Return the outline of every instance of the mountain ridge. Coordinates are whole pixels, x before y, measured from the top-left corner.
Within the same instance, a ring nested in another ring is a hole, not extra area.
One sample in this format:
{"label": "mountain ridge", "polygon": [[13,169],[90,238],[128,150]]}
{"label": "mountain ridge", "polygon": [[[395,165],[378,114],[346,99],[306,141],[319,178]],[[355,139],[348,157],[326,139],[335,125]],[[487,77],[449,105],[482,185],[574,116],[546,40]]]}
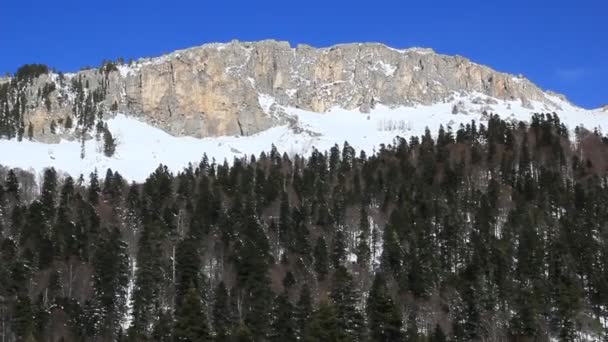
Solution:
{"label": "mountain ridge", "polygon": [[[358,109],[364,113],[378,103],[393,107],[421,104],[427,105],[450,100],[456,94],[478,92],[502,100],[517,100],[530,109],[533,101],[543,102],[549,111],[561,109],[551,92],[544,91],[524,77],[501,72],[459,56],[442,55],[426,48],[396,49],[381,43],[349,43],[319,48],[302,44],[292,47],[290,43],[273,40],[253,42],[241,42],[234,40],[227,43],[211,43],[179,50],[157,57],[140,59],[130,65],[107,62],[99,68],[64,74],[62,84],[58,84],[59,74],[38,75],[25,90],[28,95],[28,105],[23,114],[24,127],[32,122],[34,134],[39,140],[53,142],[59,140],[49,133],[52,121],[60,121],[71,115],[77,118],[89,115],[89,126],[96,121],[95,115],[118,111],[138,117],[176,136],[204,137],[230,135],[251,135],[285,123],[286,118],[280,115],[270,116],[263,111],[258,99],[260,95],[272,96],[280,105],[324,113],[331,108]],[[99,96],[89,108],[90,113],[83,113],[84,103],[77,104],[79,90],[74,85],[75,79],[81,79],[80,102],[88,101],[85,97],[98,90]],[[43,87],[51,83],[57,84],[44,102],[39,95]]]}
{"label": "mountain ridge", "polygon": [[436,133],[441,127],[455,130],[474,121],[483,125],[493,113],[508,121],[529,121],[534,113],[555,113],[570,130],[580,126],[601,131],[608,126],[608,116],[605,109],[586,110],[569,103],[563,95],[542,90],[523,77],[499,72],[461,57],[444,56],[419,48],[399,50],[380,44],[350,44],[318,49],[302,45],[293,48],[286,42],[267,41],[248,43],[215,43],[178,51],[155,58],[142,59],[128,64],[105,61],[101,67],[70,74],[53,73],[41,65],[29,65],[18,70],[15,77],[0,84],[0,152],[2,165],[40,172],[50,166],[74,176],[109,169],[120,171],[127,180],[141,181],[161,163],[176,172],[190,163],[198,163],[204,153],[219,162],[259,155],[274,146],[290,155],[309,155],[313,150],[326,151],[338,144],[349,143],[354,149],[372,155],[384,144],[391,144],[395,137],[422,136],[427,128]]}

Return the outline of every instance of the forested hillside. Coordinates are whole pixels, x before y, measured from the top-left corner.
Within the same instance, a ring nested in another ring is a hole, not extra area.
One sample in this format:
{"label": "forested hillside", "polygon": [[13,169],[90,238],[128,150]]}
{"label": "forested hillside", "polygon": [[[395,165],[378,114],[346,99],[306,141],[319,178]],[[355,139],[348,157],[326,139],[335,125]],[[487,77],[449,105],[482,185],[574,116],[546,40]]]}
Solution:
{"label": "forested hillside", "polygon": [[174,175],[162,165],[142,184],[127,184],[118,173],[109,171],[76,180],[47,168],[38,190],[33,184],[33,177],[16,170],[0,171],[0,340],[5,341],[540,341],[608,340],[608,140],[599,133],[578,129],[572,135],[556,115],[536,115],[529,124],[504,121],[493,115],[488,121],[395,141],[370,157],[345,145],[306,156],[289,156],[276,150],[247,159],[218,163],[203,156],[201,162]]}

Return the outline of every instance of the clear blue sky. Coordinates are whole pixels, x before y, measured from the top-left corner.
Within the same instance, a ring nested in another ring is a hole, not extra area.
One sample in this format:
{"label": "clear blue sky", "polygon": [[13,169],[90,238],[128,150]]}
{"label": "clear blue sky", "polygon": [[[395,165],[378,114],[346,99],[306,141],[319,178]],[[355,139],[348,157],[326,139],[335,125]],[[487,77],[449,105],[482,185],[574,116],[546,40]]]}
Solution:
{"label": "clear blue sky", "polygon": [[476,0],[443,1],[421,0],[325,1],[319,0],[296,1],[234,0],[165,1],[143,0],[65,1],[0,0],[0,72],[14,72],[18,66],[27,63],[44,63],[63,71],[73,71],[84,65],[98,65],[102,59],[133,58],[156,55],[204,43],[237,39],[244,41],[271,38],[316,46],[325,46],[347,42],[377,41],[396,47],[420,46],[431,47],[440,53],[461,55],[501,71],[524,75],[542,87],[563,93],[576,104],[589,108],[597,107],[608,102],[608,0],[512,0],[508,1]]}

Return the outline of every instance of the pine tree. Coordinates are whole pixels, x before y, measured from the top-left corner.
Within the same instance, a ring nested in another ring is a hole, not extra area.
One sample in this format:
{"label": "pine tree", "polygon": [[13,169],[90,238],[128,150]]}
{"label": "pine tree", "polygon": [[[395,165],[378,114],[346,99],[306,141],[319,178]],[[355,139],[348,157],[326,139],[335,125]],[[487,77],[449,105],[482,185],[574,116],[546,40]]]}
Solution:
{"label": "pine tree", "polygon": [[351,341],[362,341],[364,337],[364,318],[359,308],[358,302],[359,296],[355,287],[352,277],[348,272],[345,267],[339,265],[334,274],[333,284],[330,296],[336,308],[337,320],[342,333]]}
{"label": "pine tree", "polygon": [[160,292],[160,287],[165,277],[163,270],[162,263],[161,236],[158,222],[145,222],[139,243],[139,250],[137,256],[137,269],[135,283],[132,296],[133,316],[132,325],[131,329],[134,335],[138,337],[148,335],[157,313],[156,312],[157,307],[156,302],[159,298]]}
{"label": "pine tree", "polygon": [[283,192],[281,195],[280,209],[279,224],[279,239],[282,244],[290,249],[293,249],[295,242],[295,238],[293,230],[293,225],[290,208],[289,198],[287,193]]}
{"label": "pine tree", "polygon": [[28,125],[27,136],[29,140],[33,140],[34,134],[34,127],[32,123],[30,122]]}
{"label": "pine tree", "polygon": [[73,122],[72,117],[68,115],[65,120],[64,123],[64,128],[67,130],[71,129],[73,126]]}
{"label": "pine tree", "polygon": [[152,337],[155,342],[174,342],[173,333],[173,329],[174,323],[173,316],[168,312],[164,310],[161,310],[158,316],[158,319],[154,325],[152,332]]}
{"label": "pine tree", "polygon": [[418,342],[420,339],[420,333],[419,331],[417,318],[415,310],[411,310],[408,315],[407,320],[405,335],[405,341],[410,342]]}
{"label": "pine tree", "polygon": [[312,300],[311,295],[310,289],[305,283],[300,292],[300,296],[296,304],[295,309],[294,317],[296,329],[296,338],[299,340],[305,340],[305,334],[310,322],[313,312]]}
{"label": "pine tree", "polygon": [[190,237],[180,241],[176,250],[176,259],[175,270],[176,278],[175,289],[176,303],[181,303],[182,299],[191,286],[201,294],[203,280],[199,270],[200,270],[201,266],[200,258],[197,246],[198,244],[197,240]]}
{"label": "pine tree", "polygon": [[210,341],[209,327],[208,328],[206,315],[200,297],[195,288],[191,287],[187,291],[183,298],[183,299],[176,312],[175,319],[174,340],[187,342]]}
{"label": "pine tree", "polygon": [[102,319],[101,323],[105,336],[112,337],[116,336],[126,307],[126,298],[129,267],[128,262],[127,247],[126,243],[122,240],[120,231],[114,227],[109,233],[109,237],[105,238],[101,243],[95,255],[93,263],[95,270],[94,282],[95,286],[95,296],[101,312]]}
{"label": "pine tree", "polygon": [[370,334],[371,341],[400,341],[403,337],[401,333],[401,328],[402,324],[399,311],[388,292],[385,279],[383,273],[377,273],[374,278],[367,302],[367,310]]}
{"label": "pine tree", "polygon": [[233,341],[238,342],[254,342],[256,341],[255,337],[249,328],[245,325],[240,325],[236,330],[233,335],[234,335]]}
{"label": "pine tree", "polygon": [[242,318],[245,324],[257,340],[267,336],[270,310],[272,301],[272,293],[268,271],[268,267],[270,259],[270,246],[268,240],[256,215],[253,198],[248,197],[242,211],[241,222],[237,222],[239,228],[239,232],[243,237],[236,246],[235,251],[236,257],[237,279],[243,300]]}
{"label": "pine tree", "polygon": [[322,302],[314,313],[310,323],[304,335],[304,341],[311,342],[319,342],[330,341],[343,342],[352,341],[344,332],[344,331],[340,326],[335,306],[333,304],[326,302]]}
{"label": "pine tree", "polygon": [[11,195],[13,199],[17,202],[19,201],[20,197],[20,187],[21,189],[20,183],[18,179],[14,170],[15,169],[10,169],[7,175],[5,187],[7,195]]}
{"label": "pine tree", "polygon": [[38,297],[36,302],[33,306],[33,320],[34,330],[33,334],[34,336],[34,340],[41,340],[48,335],[48,325],[50,320],[50,316],[49,309],[45,303],[44,297],[41,293]]}
{"label": "pine tree", "polygon": [[288,271],[285,275],[282,282],[283,284],[284,289],[287,293],[296,283],[296,280],[292,272],[290,271]]}
{"label": "pine tree", "polygon": [[269,336],[269,341],[296,341],[296,328],[294,318],[294,310],[286,294],[281,294],[275,298],[272,313],[272,319]]}
{"label": "pine tree", "polygon": [[33,341],[34,323],[33,319],[34,315],[30,299],[27,295],[21,295],[17,297],[14,311],[14,315],[12,324],[12,328],[16,336],[18,341]]}
{"label": "pine tree", "polygon": [[365,268],[369,265],[371,252],[369,243],[370,229],[367,211],[363,205],[360,211],[360,219],[358,240],[356,249],[357,261],[358,265]]}
{"label": "pine tree", "polygon": [[104,141],[103,150],[106,157],[112,157],[114,154],[116,150],[116,142],[109,129],[106,127],[103,132],[103,139]]}
{"label": "pine tree", "polygon": [[346,239],[344,231],[340,229],[336,231],[334,238],[331,258],[332,266],[336,269],[340,268],[343,265],[345,265],[346,259]]}
{"label": "pine tree", "polygon": [[41,192],[41,199],[42,205],[45,209],[45,215],[48,220],[52,220],[53,216],[54,216],[57,187],[58,185],[57,174],[54,168],[47,168],[44,172],[42,187]]}
{"label": "pine tree", "polygon": [[88,201],[89,201],[91,205],[97,205],[99,201],[99,198],[101,190],[99,183],[99,180],[97,170],[94,171],[94,172],[90,174],[89,178],[88,197]]}
{"label": "pine tree", "polygon": [[234,323],[231,316],[229,304],[229,298],[227,290],[224,283],[220,282],[217,286],[214,295],[213,307],[212,311],[213,325],[215,333],[215,341],[228,341],[230,338],[230,333],[234,325]]}
{"label": "pine tree", "polygon": [[319,236],[316,243],[314,250],[314,268],[320,281],[323,281],[327,275],[329,266],[328,264],[327,247],[324,238],[321,236]]}
{"label": "pine tree", "polygon": [[437,324],[434,330],[432,336],[431,334],[430,342],[446,342],[447,340],[447,338],[445,334],[439,324]]}
{"label": "pine tree", "polygon": [[381,258],[382,265],[381,265],[383,269],[392,273],[395,277],[399,277],[401,270],[402,260],[402,252],[398,236],[393,225],[388,223],[385,227],[383,234],[383,246]]}

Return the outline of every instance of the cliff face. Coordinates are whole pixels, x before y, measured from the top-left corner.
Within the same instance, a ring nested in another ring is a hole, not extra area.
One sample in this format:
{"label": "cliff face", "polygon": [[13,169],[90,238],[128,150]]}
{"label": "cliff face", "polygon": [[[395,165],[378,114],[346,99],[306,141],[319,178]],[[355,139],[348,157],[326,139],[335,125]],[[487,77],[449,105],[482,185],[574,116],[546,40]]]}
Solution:
{"label": "cliff face", "polygon": [[[427,49],[396,50],[380,44],[348,44],[318,49],[303,45],[292,48],[287,42],[267,41],[247,43],[236,42],[225,44],[211,44],[179,51],[157,58],[140,60],[129,65],[122,65],[106,70],[92,69],[66,75],[63,79],[55,74],[42,75],[27,85],[28,105],[23,115],[25,124],[33,122],[36,136],[48,136],[50,122],[60,120],[75,113],[74,104],[79,98],[74,92],[73,81],[77,79],[85,85],[85,95],[100,89],[103,94],[95,105],[95,110],[101,113],[115,110],[139,117],[173,134],[199,137],[229,135],[251,135],[283,122],[281,116],[265,112],[259,100],[260,94],[272,96],[278,104],[319,112],[323,112],[334,106],[365,112],[379,103],[389,106],[436,103],[448,100],[456,92],[478,92],[500,99],[521,101],[525,106],[536,100],[558,109],[540,89],[524,78],[498,72],[458,56],[444,56]],[[44,100],[40,96],[40,89],[51,82],[57,85]]]}

